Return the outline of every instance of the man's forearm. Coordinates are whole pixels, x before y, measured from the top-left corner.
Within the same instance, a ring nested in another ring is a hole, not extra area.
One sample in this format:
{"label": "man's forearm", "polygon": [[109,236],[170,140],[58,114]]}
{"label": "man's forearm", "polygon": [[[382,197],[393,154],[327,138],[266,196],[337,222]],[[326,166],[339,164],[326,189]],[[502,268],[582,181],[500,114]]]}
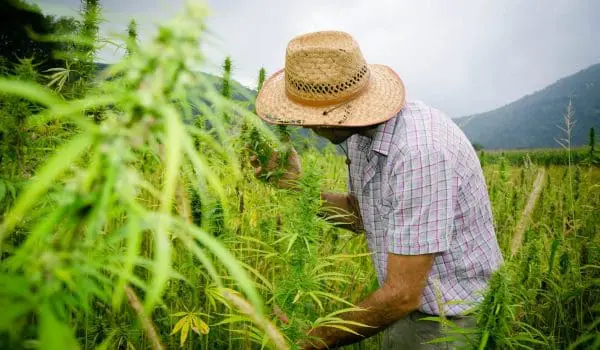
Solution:
{"label": "man's forearm", "polygon": [[326,219],[332,223],[337,224],[339,227],[350,230],[354,232],[361,232],[363,228],[358,206],[358,203],[355,198],[346,193],[321,192],[321,198],[323,202],[322,208],[322,212]]}
{"label": "man's forearm", "polygon": [[420,299],[412,299],[384,286],[373,293],[363,300],[358,306],[365,311],[361,311],[344,313],[340,317],[344,320],[357,322],[371,327],[363,327],[346,324],[344,326],[351,329],[360,335],[353,334],[336,328],[326,327],[319,327],[309,334],[317,339],[312,342],[316,349],[325,349],[334,346],[341,346],[350,344],[360,341],[373,335],[383,330],[396,321],[402,318],[417,309],[420,304]]}

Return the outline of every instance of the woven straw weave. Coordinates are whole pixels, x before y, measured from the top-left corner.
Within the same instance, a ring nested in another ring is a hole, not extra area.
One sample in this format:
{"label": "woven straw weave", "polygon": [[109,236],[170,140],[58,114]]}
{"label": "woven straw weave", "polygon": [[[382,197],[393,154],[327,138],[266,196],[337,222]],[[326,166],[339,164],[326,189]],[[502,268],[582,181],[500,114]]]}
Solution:
{"label": "woven straw weave", "polygon": [[381,123],[398,113],[404,104],[405,90],[401,80],[393,70],[386,66],[367,64],[356,42],[348,33],[333,31],[304,34],[292,39],[287,47],[285,68],[269,77],[265,82],[257,98],[256,105],[257,112],[260,117],[273,124],[286,124],[310,126],[320,125],[325,126],[365,126]]}

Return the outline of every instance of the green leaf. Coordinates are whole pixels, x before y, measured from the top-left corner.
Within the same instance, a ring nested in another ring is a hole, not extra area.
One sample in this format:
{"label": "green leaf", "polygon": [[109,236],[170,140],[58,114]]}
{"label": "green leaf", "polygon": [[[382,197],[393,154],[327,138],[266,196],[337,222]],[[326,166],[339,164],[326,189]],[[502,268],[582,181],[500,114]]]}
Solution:
{"label": "green leaf", "polygon": [[103,342],[94,349],[97,350],[109,350],[110,348],[111,343],[117,332],[116,330],[112,330]]}
{"label": "green leaf", "polygon": [[33,307],[33,303],[20,301],[16,298],[13,297],[9,299],[4,295],[1,295],[0,297],[7,299],[0,303],[0,307],[2,311],[2,314],[0,318],[0,330],[4,331],[8,331],[12,329],[16,324],[27,319],[27,316]]}
{"label": "green leaf", "polygon": [[40,349],[51,350],[75,350],[80,348],[72,331],[68,325],[61,322],[57,319],[52,309],[48,303],[43,303],[39,311],[39,315],[40,319],[39,324],[39,333]]}
{"label": "green leaf", "polygon": [[338,329],[346,332],[354,334],[358,336],[362,336],[361,334],[355,331],[348,327],[343,326],[338,324],[323,324],[325,325],[321,325],[321,327],[326,327]]}
{"label": "green leaf", "polygon": [[0,200],[1,202],[4,198],[6,194],[6,186],[5,182],[0,180]]}
{"label": "green leaf", "polygon": [[291,234],[289,238],[289,242],[286,251],[286,253],[289,253],[290,249],[291,251],[292,246],[295,242],[298,237],[298,235],[296,232],[295,234]]}
{"label": "green leaf", "polygon": [[113,309],[116,310],[121,303],[124,293],[125,287],[135,265],[135,261],[138,256],[142,237],[141,231],[139,225],[139,219],[134,215],[130,215],[129,221],[126,228],[127,242],[127,249],[123,269],[122,268],[123,273],[119,277],[116,288],[113,295],[112,301]]}
{"label": "green leaf", "polygon": [[250,318],[246,316],[238,315],[230,315],[230,316],[217,323],[212,324],[213,327],[241,322],[251,322]]}
{"label": "green leaf", "polygon": [[342,298],[327,292],[317,291],[313,291],[316,295],[320,295],[337,301],[345,304],[352,307],[354,307],[356,306]]}
{"label": "green leaf", "polygon": [[273,286],[268,279],[265,278],[259,271],[247,264],[241,261],[239,263],[247,270],[252,273],[255,277],[259,279],[269,291],[273,291]]}
{"label": "green leaf", "polygon": [[153,267],[153,277],[150,283],[145,299],[145,308],[147,312],[150,312],[152,308],[161,297],[163,291],[170,276],[171,266],[171,258],[172,244],[167,231],[163,229],[154,231],[154,251],[155,257]]}
{"label": "green leaf", "polygon": [[193,323],[193,329],[196,333],[200,335],[204,335],[208,334],[210,330],[208,325],[202,320],[197,317],[194,316],[192,319]]}
{"label": "green leaf", "polygon": [[218,260],[227,268],[232,276],[238,283],[240,287],[245,293],[255,308],[255,310],[259,315],[263,316],[263,302],[253,282],[245,271],[240,265],[235,258],[217,239],[197,227],[178,218],[173,218],[174,222],[181,229],[175,229],[175,233],[183,237],[187,231],[194,239],[196,239],[215,255]]}
{"label": "green leaf", "polygon": [[[171,333],[171,335],[173,335],[179,332],[182,328],[187,321],[188,323],[188,318],[186,317],[182,317],[175,325]],[[184,313],[184,315],[187,315],[187,313]]]}
{"label": "green leaf", "polygon": [[183,347],[188,335],[190,327],[189,317],[184,318],[187,320],[184,324],[181,330],[180,339],[180,346]]}
{"label": "green leaf", "polygon": [[206,269],[208,273],[214,281],[218,286],[222,286],[222,281],[212,261],[199,246],[190,236],[184,234],[180,234],[176,231],[177,237],[185,244],[187,249],[195,255]]}
{"label": "green leaf", "polygon": [[442,337],[434,339],[430,341],[426,342],[426,344],[430,344],[447,343],[456,341],[456,338],[451,336],[446,336],[448,337]]}
{"label": "green leaf", "polygon": [[160,299],[163,291],[168,280],[171,267],[171,253],[172,247],[171,242],[167,228],[166,215],[170,213],[173,205],[174,194],[182,158],[180,141],[183,135],[178,114],[172,107],[167,107],[160,111],[165,120],[166,135],[164,160],[165,160],[164,182],[161,197],[160,211],[166,216],[160,216],[158,227],[154,232],[155,248],[155,263],[153,271],[153,278],[146,296],[145,303],[145,307],[147,311]]}
{"label": "green leaf", "polygon": [[348,308],[345,308],[332,312],[325,317],[333,317],[339,315],[343,313],[350,312],[363,312],[368,310],[357,307],[352,307]]}
{"label": "green leaf", "polygon": [[0,78],[0,93],[4,93],[21,97],[31,101],[36,102],[48,107],[53,106],[62,105],[66,103],[57,95],[50,90],[32,82],[28,82],[17,80],[11,80],[3,78]]}
{"label": "green leaf", "polygon": [[324,309],[322,302],[320,300],[314,293],[310,292],[307,294],[312,297],[312,298],[317,304],[321,310],[325,310]]}
{"label": "green leaf", "polygon": [[68,167],[72,165],[87,148],[93,140],[89,135],[78,135],[59,148],[49,160],[44,165],[34,178],[30,180],[26,189],[18,198],[13,208],[6,215],[5,220],[0,228],[0,247],[4,238],[22,219],[25,215],[27,211],[33,207],[43,194],[54,184],[56,180]]}
{"label": "green leaf", "polygon": [[487,342],[489,338],[490,334],[489,331],[484,331],[482,336],[480,342],[478,350],[482,350],[486,349]]}
{"label": "green leaf", "polygon": [[15,200],[17,196],[17,190],[15,186],[11,183],[5,183],[7,188],[10,193],[12,200]]}
{"label": "green leaf", "polygon": [[190,312],[183,311],[185,312],[178,312],[170,315],[176,317],[181,317],[186,315]]}

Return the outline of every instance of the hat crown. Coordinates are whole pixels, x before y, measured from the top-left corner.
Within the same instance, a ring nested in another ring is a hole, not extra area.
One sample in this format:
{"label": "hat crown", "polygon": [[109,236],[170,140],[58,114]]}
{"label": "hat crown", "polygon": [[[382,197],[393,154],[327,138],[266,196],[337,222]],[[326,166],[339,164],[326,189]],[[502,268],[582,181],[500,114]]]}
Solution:
{"label": "hat crown", "polygon": [[285,69],[285,87],[287,96],[295,102],[312,105],[321,105],[332,104],[349,99],[357,95],[367,86],[370,74],[368,66],[356,41],[348,33],[333,31],[304,34],[292,39],[287,47]]}

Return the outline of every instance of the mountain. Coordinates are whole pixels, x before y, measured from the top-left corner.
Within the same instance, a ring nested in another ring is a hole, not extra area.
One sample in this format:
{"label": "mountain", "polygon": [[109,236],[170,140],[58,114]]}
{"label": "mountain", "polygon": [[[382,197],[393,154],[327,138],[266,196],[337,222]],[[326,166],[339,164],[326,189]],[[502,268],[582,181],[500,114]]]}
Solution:
{"label": "mountain", "polygon": [[[289,127],[292,141],[297,150],[305,149],[306,146],[311,145],[320,149],[325,147],[330,143],[325,139],[318,136],[307,129],[300,127]],[[248,110],[254,110],[254,104],[253,102],[256,96],[256,90],[246,87],[234,79],[230,79],[231,89],[231,96],[232,100],[238,101],[248,108]],[[223,82],[222,77],[204,72],[199,73],[214,86],[216,90],[221,91]],[[96,63],[97,71],[100,72],[109,67],[109,64],[103,63]],[[264,122],[264,124],[276,133],[277,127]],[[189,94],[194,94],[194,89],[192,89]]]}
{"label": "mountain", "polygon": [[596,131],[600,130],[600,64],[596,64],[567,77],[563,78],[543,89],[497,109],[483,113],[454,119],[472,142],[479,144],[488,149],[541,148],[550,147],[561,147],[554,139],[564,137],[564,132],[557,126],[564,127],[564,117],[570,99],[573,106],[575,124],[572,131],[571,142],[573,146],[581,146],[588,143],[589,128],[595,127]]}
{"label": "mountain", "polygon": [[[255,95],[256,95],[256,91],[248,88],[244,86],[234,79],[230,79],[231,83],[232,99],[239,101],[244,101],[253,100]],[[206,79],[213,84],[214,88],[220,91],[222,88],[222,77],[217,76],[209,73],[201,72],[200,74]],[[97,72],[101,72],[106,69],[110,66],[110,64],[104,63],[95,63]]]}

